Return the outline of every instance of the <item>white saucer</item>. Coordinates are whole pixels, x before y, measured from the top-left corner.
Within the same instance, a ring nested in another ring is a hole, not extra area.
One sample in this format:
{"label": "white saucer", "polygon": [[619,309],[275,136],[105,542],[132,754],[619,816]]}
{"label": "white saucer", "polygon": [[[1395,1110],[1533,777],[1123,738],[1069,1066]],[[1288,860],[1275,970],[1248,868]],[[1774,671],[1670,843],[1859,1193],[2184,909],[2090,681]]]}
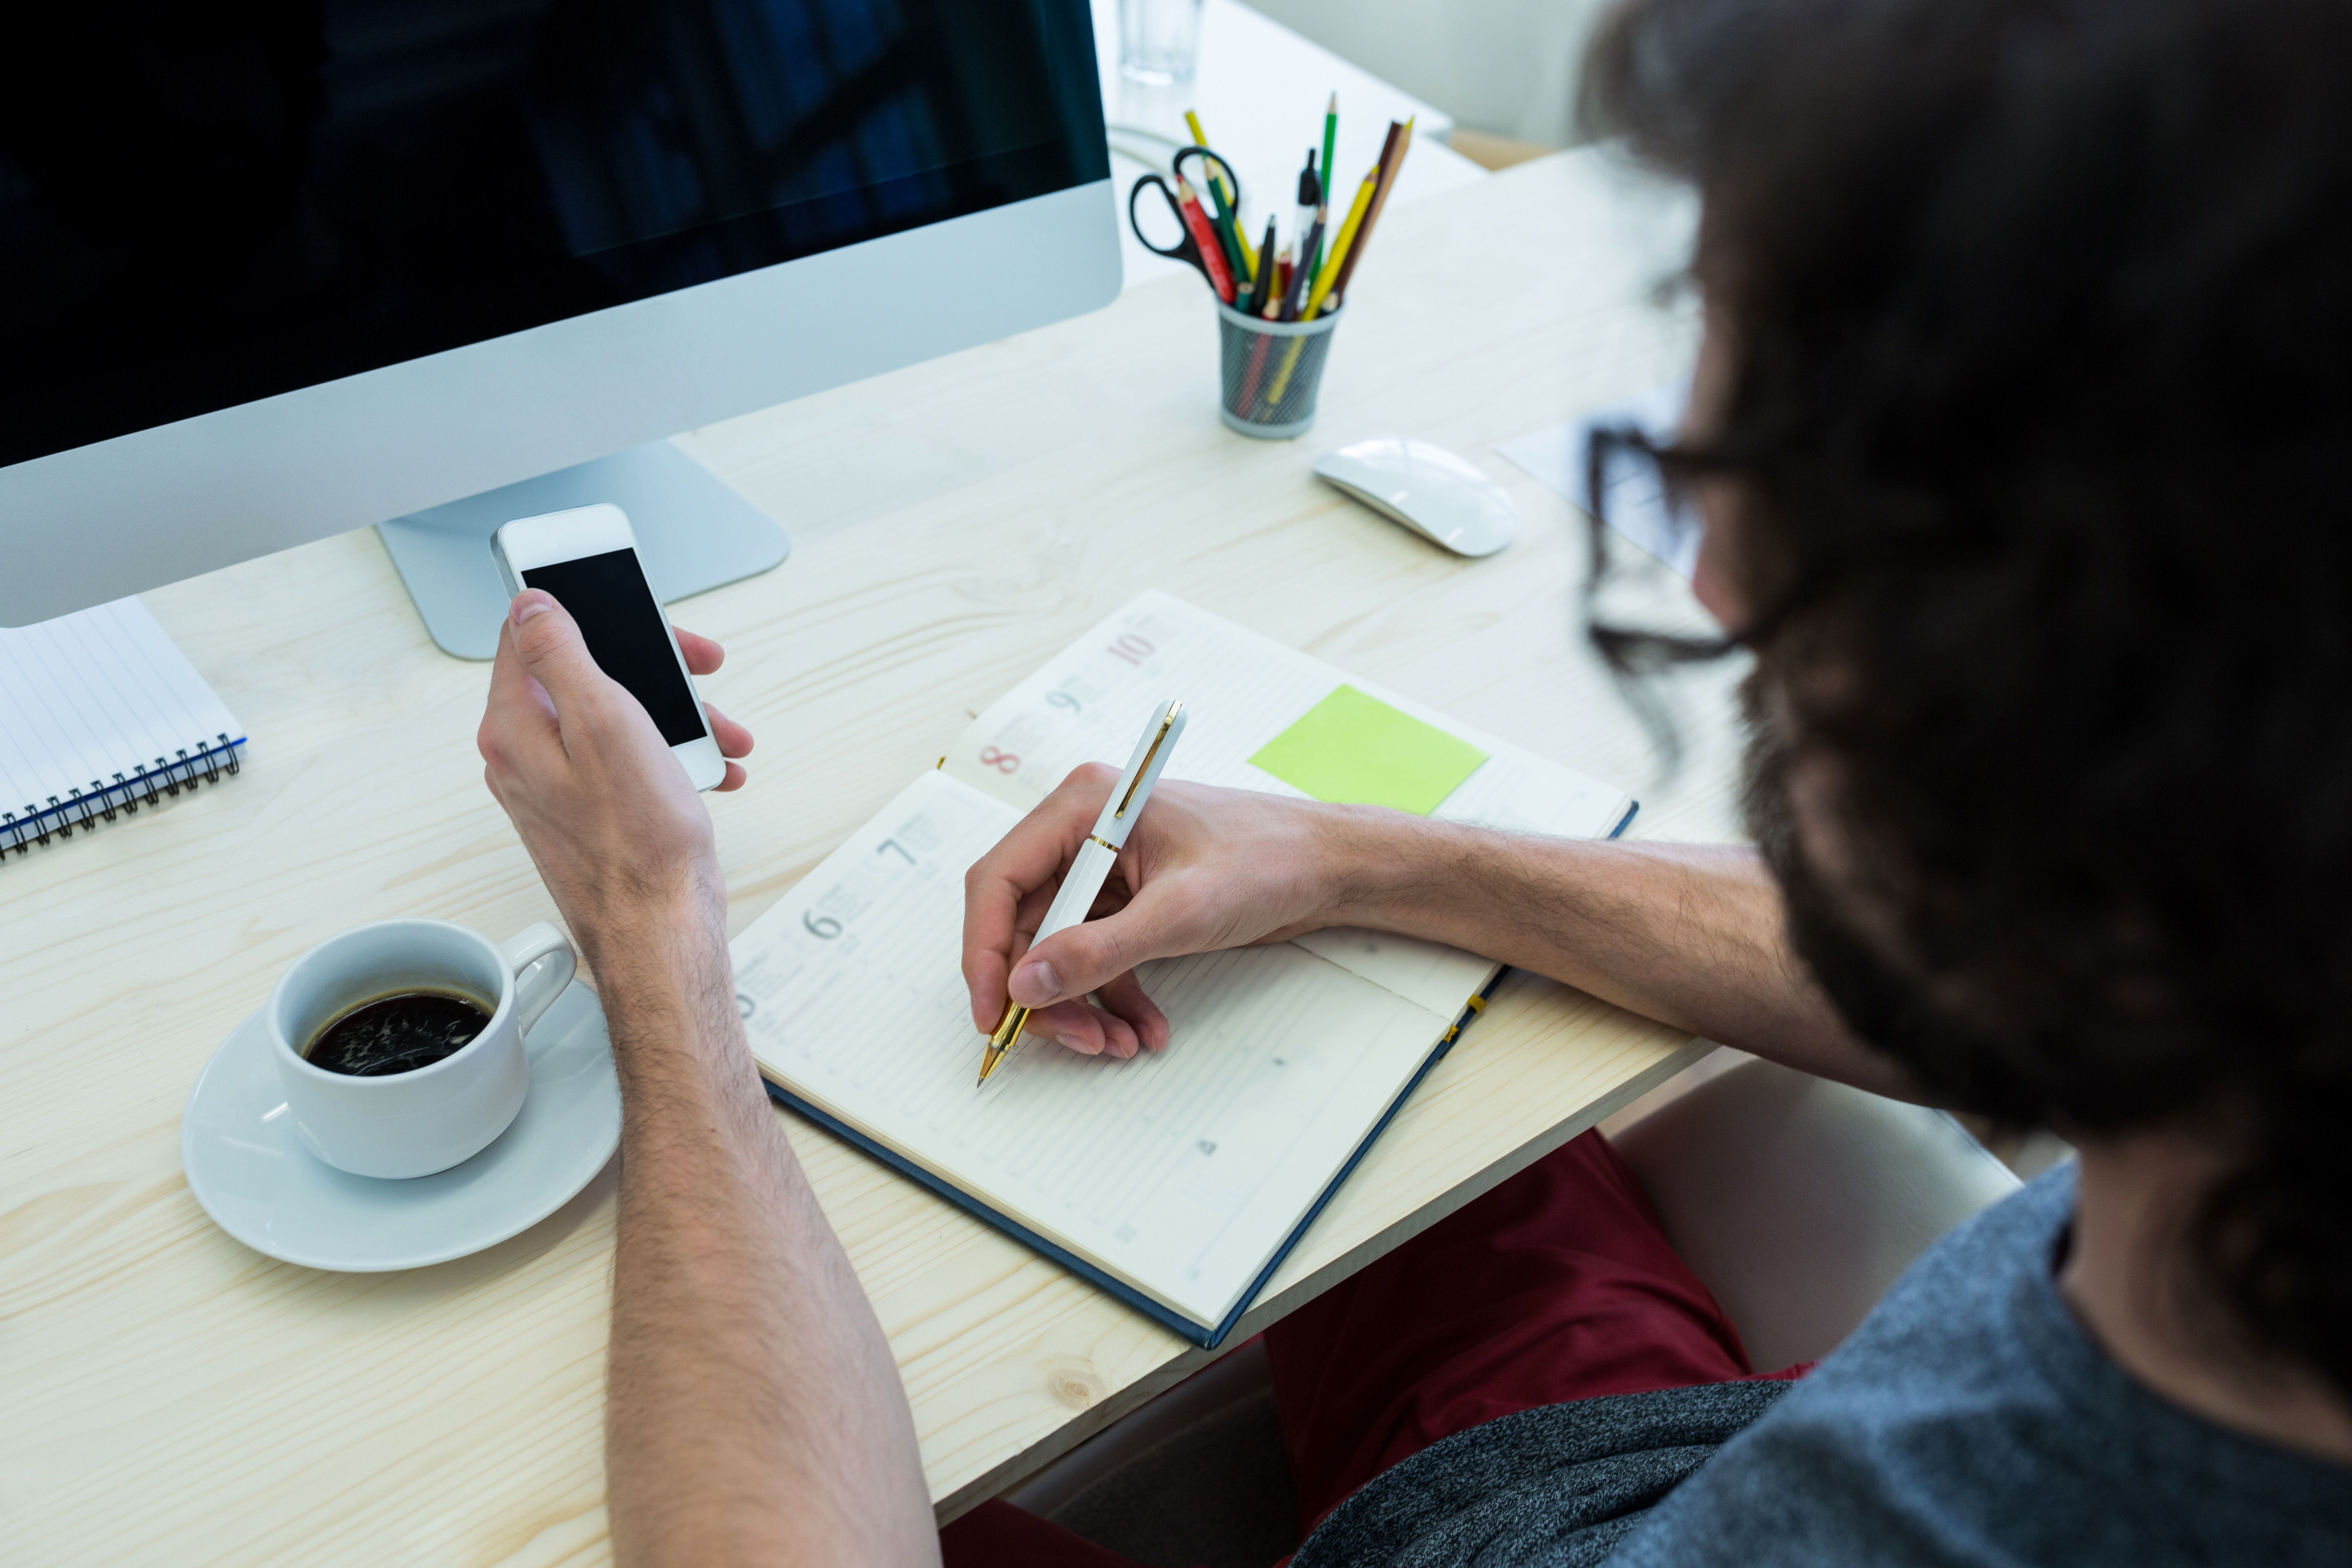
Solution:
{"label": "white saucer", "polygon": [[213,1056],[191,1092],[183,1121],[182,1158],[191,1190],[205,1211],[232,1237],[267,1256],[320,1269],[367,1272],[412,1268],[467,1256],[522,1232],[582,1191],[619,1146],[621,1103],[605,1023],[593,991],[574,983],[525,1037],[530,1077],[529,1094],[514,1122],[487,1149],[450,1170],[406,1181],[352,1176],[320,1162],[300,1145],[292,1129],[266,1026],[259,1011],[242,1021]]}

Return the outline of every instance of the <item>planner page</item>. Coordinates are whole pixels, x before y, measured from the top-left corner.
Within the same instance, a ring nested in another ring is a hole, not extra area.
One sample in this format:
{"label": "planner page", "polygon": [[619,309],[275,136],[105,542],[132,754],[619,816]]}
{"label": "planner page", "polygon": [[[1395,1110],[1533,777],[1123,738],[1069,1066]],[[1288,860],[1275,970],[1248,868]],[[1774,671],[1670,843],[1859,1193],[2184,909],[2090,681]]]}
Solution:
{"label": "planner page", "polygon": [[[1129,603],[981,713],[949,752],[945,770],[1024,813],[1051,792],[1074,767],[1091,760],[1122,767],[1155,704],[1172,698],[1187,702],[1187,725],[1162,776],[1302,798],[1368,798],[1333,791],[1317,795],[1260,765],[1301,722],[1347,688],[1363,696],[1373,724],[1332,731],[1351,755],[1394,762],[1398,752],[1452,745],[1459,749],[1460,783],[1425,809],[1433,818],[1545,837],[1597,838],[1619,827],[1633,804],[1623,792],[1566,769],[1168,595],[1152,590]],[[1381,933],[1330,930],[1297,939],[1301,945],[1424,1005],[1452,1016],[1492,978],[1496,964],[1441,944]],[[1382,708],[1397,721],[1380,728]]]}
{"label": "planner page", "polygon": [[1128,1060],[1085,1057],[1029,1038],[980,1087],[982,1038],[972,1023],[960,966],[964,871],[1018,819],[1014,808],[938,771],[921,776],[731,944],[740,1005],[759,1065],[778,1084],[1199,1324],[1219,1323],[1439,1042],[1452,1021],[1287,942],[1147,964],[1139,977],[1172,1025],[1169,1047]]}

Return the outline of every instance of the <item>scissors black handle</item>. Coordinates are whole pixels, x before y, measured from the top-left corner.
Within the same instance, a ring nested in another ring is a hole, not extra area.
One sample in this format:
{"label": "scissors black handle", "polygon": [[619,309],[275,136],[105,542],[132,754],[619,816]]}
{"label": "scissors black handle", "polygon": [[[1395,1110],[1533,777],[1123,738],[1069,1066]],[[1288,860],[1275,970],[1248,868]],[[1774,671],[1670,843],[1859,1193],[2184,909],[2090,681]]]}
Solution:
{"label": "scissors black handle", "polygon": [[[1156,255],[1193,267],[1214,289],[1217,281],[1190,226],[1185,223],[1179,197],[1162,176],[1155,173],[1140,176],[1130,189],[1129,210],[1129,223],[1139,241]],[[1158,189],[1178,227],[1179,242],[1172,247],[1159,247],[1145,234],[1136,215],[1135,203],[1147,185]],[[1238,204],[1239,187],[1227,161],[1209,148],[1194,145],[1180,149],[1171,163],[1180,183],[1184,180],[1184,167],[1187,158],[1202,160],[1209,178],[1223,177],[1230,184],[1232,202]],[[1236,291],[1246,282],[1237,259],[1221,248],[1218,259],[1233,276]],[[1203,220],[1215,231],[1209,204],[1218,198],[1205,193],[1198,197]]]}
{"label": "scissors black handle", "polygon": [[[1198,246],[1183,218],[1180,202],[1173,190],[1158,173],[1150,173],[1139,177],[1129,190],[1129,211],[1130,225],[1139,243],[1157,255],[1199,268],[1207,275]],[[1177,226],[1178,243],[1171,247],[1162,247],[1153,243],[1143,229],[1135,210],[1137,200],[1147,187],[1156,188],[1166,204],[1171,216]]]}
{"label": "scissors black handle", "polygon": [[1193,178],[1191,183],[1201,192],[1204,213],[1211,212],[1213,181],[1222,179],[1225,185],[1222,193],[1226,207],[1238,213],[1241,195],[1239,181],[1228,162],[1212,149],[1199,145],[1188,145],[1179,150],[1172,161],[1173,171],[1181,178],[1185,177],[1185,163],[1188,158],[1198,159],[1210,165],[1206,178]]}

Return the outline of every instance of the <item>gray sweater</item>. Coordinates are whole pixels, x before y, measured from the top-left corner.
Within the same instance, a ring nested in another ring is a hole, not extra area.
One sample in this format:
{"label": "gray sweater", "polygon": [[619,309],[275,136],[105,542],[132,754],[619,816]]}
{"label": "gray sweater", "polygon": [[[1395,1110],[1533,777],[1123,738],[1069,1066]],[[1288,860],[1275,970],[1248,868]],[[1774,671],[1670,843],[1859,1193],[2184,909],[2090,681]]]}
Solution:
{"label": "gray sweater", "polygon": [[1849,1340],[1802,1384],[1729,1384],[1587,1401],[1527,1412],[1460,1433],[1387,1472],[1336,1510],[1297,1556],[1296,1568],[1351,1564],[1585,1565],[1975,1564],[2352,1564],[2352,1473],[2216,1428],[2133,1383],[2079,1328],[2058,1297],[2051,1271],[2073,1210],[2074,1172],[2067,1164],[1958,1228],[1916,1261]]}

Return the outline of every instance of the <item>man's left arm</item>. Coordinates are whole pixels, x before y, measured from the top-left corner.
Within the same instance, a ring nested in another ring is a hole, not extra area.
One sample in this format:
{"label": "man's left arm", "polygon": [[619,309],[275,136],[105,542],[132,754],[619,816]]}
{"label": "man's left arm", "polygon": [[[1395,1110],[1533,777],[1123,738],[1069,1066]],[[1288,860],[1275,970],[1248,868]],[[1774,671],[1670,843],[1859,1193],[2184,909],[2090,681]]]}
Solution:
{"label": "man's left arm", "polygon": [[[887,1342],[763,1092],[735,1006],[721,884],[708,813],[639,703],[594,667],[568,613],[535,591],[518,597],[503,632],[480,740],[491,788],[512,818],[593,971],[620,1071],[625,1117],[607,1412],[607,1483],[614,1555],[622,1563],[927,1563],[938,1561],[937,1539],[908,1405]],[[681,633],[689,665],[699,675],[718,668],[717,646]],[[714,712],[714,731],[730,758],[749,751],[750,736]]]}

